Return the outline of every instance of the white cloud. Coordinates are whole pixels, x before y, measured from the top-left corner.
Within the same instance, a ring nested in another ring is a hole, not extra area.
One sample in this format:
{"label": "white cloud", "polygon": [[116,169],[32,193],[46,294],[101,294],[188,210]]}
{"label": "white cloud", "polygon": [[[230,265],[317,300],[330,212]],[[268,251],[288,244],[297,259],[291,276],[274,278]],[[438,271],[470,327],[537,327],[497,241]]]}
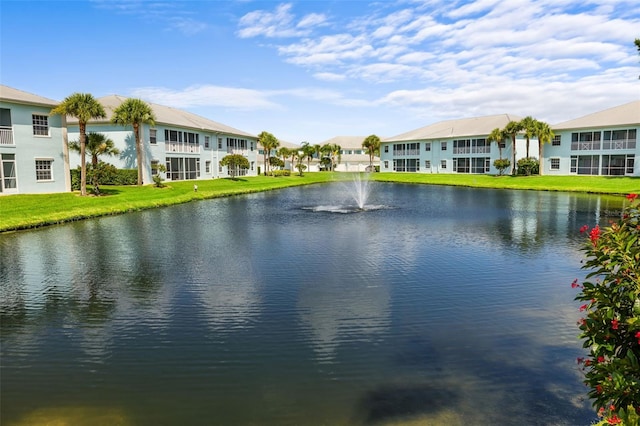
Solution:
{"label": "white cloud", "polygon": [[118,13],[130,15],[136,15],[147,20],[157,20],[166,23],[166,28],[170,29],[174,29],[187,35],[193,35],[204,31],[208,26],[206,22],[197,19],[193,17],[193,13],[187,10],[181,2],[161,1],[131,0],[91,0],[91,2],[96,8],[114,11]]}
{"label": "white cloud", "polygon": [[313,74],[314,78],[319,79],[317,80],[332,81],[343,81],[347,78],[344,76],[346,75],[329,72],[320,72],[322,73],[317,73]]}
{"label": "white cloud", "polygon": [[273,102],[268,99],[268,93],[262,92],[256,90],[241,88],[225,87],[210,85],[194,85],[181,90],[176,90],[160,87],[143,87],[135,89],[131,91],[131,96],[143,98],[151,102],[178,108],[190,108],[200,106],[217,106],[245,110],[249,110],[273,108],[279,108],[279,105]]}
{"label": "white cloud", "polygon": [[249,38],[263,36],[270,38],[280,38],[305,36],[309,34],[313,28],[324,25],[326,20],[326,16],[322,14],[312,13],[304,16],[295,24],[295,16],[291,13],[292,3],[278,5],[274,12],[261,10],[250,12],[240,18],[238,35],[242,38]]}

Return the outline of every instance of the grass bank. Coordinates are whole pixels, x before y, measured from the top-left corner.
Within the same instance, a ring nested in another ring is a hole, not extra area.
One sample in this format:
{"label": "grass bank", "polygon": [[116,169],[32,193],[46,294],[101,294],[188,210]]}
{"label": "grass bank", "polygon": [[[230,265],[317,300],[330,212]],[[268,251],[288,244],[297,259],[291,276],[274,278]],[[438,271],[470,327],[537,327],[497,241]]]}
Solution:
{"label": "grass bank", "polygon": [[575,176],[502,176],[459,174],[428,174],[406,173],[376,173],[374,179],[381,181],[403,183],[431,184],[503,189],[537,190],[610,194],[627,194],[640,192],[640,178],[634,177]]}
{"label": "grass bank", "polygon": [[[324,173],[308,173],[301,177],[296,175],[285,177],[247,177],[236,180],[227,179],[169,182],[165,188],[157,188],[151,185],[141,186],[102,186],[103,195],[80,197],[78,193],[36,194],[5,196],[0,197],[0,232],[25,229],[61,223],[93,217],[118,214],[139,210],[172,205],[199,200],[280,189],[286,187],[322,183],[351,178],[351,173]],[[370,176],[376,181],[421,184],[431,184],[476,187],[599,193],[608,194],[640,193],[640,178],[617,177],[541,176],[523,177],[475,175],[390,173],[377,173]],[[195,182],[199,186],[196,193],[193,188]]]}

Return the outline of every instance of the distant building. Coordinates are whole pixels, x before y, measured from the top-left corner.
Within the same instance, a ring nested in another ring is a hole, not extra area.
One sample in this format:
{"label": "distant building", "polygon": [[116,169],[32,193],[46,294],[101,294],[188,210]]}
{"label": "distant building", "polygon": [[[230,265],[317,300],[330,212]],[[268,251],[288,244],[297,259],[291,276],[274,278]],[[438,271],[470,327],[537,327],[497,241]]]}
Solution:
{"label": "distant building", "polygon": [[66,136],[65,118],[59,115],[50,115],[51,109],[58,105],[56,101],[6,86],[0,84],[0,194],[67,192],[71,189]]}
{"label": "distant building", "polygon": [[[142,161],[143,183],[150,183],[154,174],[158,173],[157,166],[163,164],[166,168],[166,179],[171,181],[207,179],[231,176],[231,172],[219,164],[220,160],[229,154],[240,154],[248,159],[250,166],[248,170],[238,170],[236,176],[257,176],[257,136],[182,110],[148,102],[156,117],[154,126],[146,124],[140,125],[143,149]],[[93,120],[87,123],[87,133],[92,132],[101,133],[112,140],[121,153],[118,157],[106,157],[103,159],[119,168],[132,169],[137,167],[136,158],[135,137],[131,126],[124,127],[110,122],[114,110],[128,98],[116,95],[111,95],[97,99],[104,106],[107,117],[101,120]],[[79,140],[79,132],[76,118],[68,117],[69,141]],[[76,168],[80,163],[80,155],[72,153],[70,159],[71,168]]]}
{"label": "distant building", "polygon": [[[511,121],[520,121],[522,117],[506,114],[443,121],[381,140],[380,172],[460,173],[497,174],[498,172],[493,165],[494,160],[500,158],[500,151],[496,143],[488,143],[487,138],[494,128],[503,128]],[[519,134],[516,140],[516,160],[526,157],[526,142]],[[502,149],[502,158],[513,159],[513,148],[511,140],[506,140]],[[531,139],[529,145],[529,157],[538,157],[538,139]]]}
{"label": "distant building", "polygon": [[[370,158],[366,149],[361,146],[363,142],[368,136],[337,136],[319,144],[322,145],[329,144],[338,144],[341,148],[339,161],[335,167],[335,171],[348,172],[363,172],[369,170],[370,162]],[[373,167],[380,166],[380,158],[376,155],[373,159]]]}
{"label": "distant building", "polygon": [[[279,147],[271,151],[269,157],[277,157],[283,160],[285,164],[284,169],[289,170],[293,172],[297,172],[297,169],[295,169],[295,163],[292,167],[291,162],[291,156],[287,156],[287,158],[283,159],[278,155],[280,148],[287,148],[296,152],[301,149],[300,145],[293,143],[279,140]],[[264,150],[262,146],[258,142],[258,153],[257,164],[261,174],[264,173]],[[297,160],[297,153],[296,155],[296,162]],[[305,164],[306,166],[306,159]]]}
{"label": "distant building", "polygon": [[543,148],[544,159],[543,164],[543,173],[551,175],[597,175],[620,176],[640,176],[640,146],[637,141],[637,137],[640,130],[640,100],[625,104],[551,126],[556,136],[551,144],[546,144]]}

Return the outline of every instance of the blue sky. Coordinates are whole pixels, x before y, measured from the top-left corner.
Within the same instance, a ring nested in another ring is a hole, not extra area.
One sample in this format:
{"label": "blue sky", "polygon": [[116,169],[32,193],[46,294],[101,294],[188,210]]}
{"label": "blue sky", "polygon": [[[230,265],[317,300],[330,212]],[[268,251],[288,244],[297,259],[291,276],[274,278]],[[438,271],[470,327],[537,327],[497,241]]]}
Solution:
{"label": "blue sky", "polygon": [[168,1],[142,0],[46,1],[0,0],[0,81],[5,85],[60,101],[74,92],[88,92],[97,97],[113,94],[139,97],[147,101],[180,108],[251,133],[269,131],[282,141],[319,143],[338,135],[353,135],[389,137],[442,120],[505,113],[536,118],[554,124],[640,98],[640,57],[632,41],[640,36],[640,8],[635,0],[506,0],[270,1]]}

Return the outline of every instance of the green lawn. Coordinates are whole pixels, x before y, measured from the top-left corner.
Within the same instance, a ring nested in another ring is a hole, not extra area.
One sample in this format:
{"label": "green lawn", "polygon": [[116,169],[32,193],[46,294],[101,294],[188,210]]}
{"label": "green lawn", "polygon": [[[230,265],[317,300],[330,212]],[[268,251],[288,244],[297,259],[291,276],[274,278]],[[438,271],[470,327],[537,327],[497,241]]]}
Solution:
{"label": "green lawn", "polygon": [[[82,219],[182,203],[197,200],[278,189],[284,187],[329,182],[337,180],[350,179],[352,175],[347,173],[322,173],[306,173],[303,177],[297,175],[286,177],[248,177],[237,180],[225,179],[171,182],[164,189],[149,185],[140,187],[132,186],[102,186],[103,196],[80,197],[77,192],[71,193],[0,196],[0,232],[31,228]],[[378,181],[404,183],[450,185],[476,187],[585,192],[611,194],[640,193],[640,178],[615,177],[541,176],[523,177],[474,175],[393,173],[376,173],[369,176]],[[196,193],[193,188],[195,182],[199,186]]]}

